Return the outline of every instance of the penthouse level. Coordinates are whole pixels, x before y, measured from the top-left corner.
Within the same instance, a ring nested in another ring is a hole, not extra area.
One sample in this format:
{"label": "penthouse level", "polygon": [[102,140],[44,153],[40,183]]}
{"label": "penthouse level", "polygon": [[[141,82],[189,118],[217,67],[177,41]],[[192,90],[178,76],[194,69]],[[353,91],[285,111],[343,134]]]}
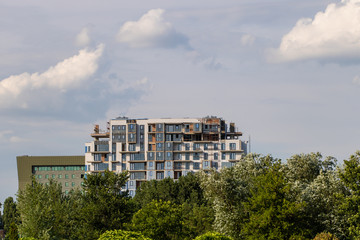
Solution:
{"label": "penthouse level", "polygon": [[131,195],[135,194],[136,188],[144,181],[169,177],[175,179],[188,173],[213,168],[217,170],[231,166],[241,159],[246,152],[246,143],[240,140],[242,133],[237,131],[234,123],[228,123],[220,117],[209,116],[202,118],[186,118],[174,119],[170,118],[152,119],[132,119],[124,117],[113,119],[108,122],[106,130],[100,130],[98,125],[95,126],[94,131],[91,135],[94,140],[85,144],[85,164],[87,173],[94,173],[106,170],[117,172],[130,171],[130,178],[126,186]]}

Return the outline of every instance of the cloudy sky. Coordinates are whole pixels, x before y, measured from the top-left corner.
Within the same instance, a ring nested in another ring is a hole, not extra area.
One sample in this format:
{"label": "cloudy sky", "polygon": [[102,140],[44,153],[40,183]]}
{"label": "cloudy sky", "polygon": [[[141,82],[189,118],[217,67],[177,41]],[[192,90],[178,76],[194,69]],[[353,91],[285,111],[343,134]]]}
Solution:
{"label": "cloudy sky", "polygon": [[320,152],[325,156],[335,156],[340,162],[359,149],[360,53],[360,0],[322,0],[318,1],[308,0],[297,1],[291,0],[223,0],[171,1],[167,0],[137,1],[110,0],[106,1],[87,1],[5,0],[0,3],[0,149],[0,202],[17,192],[16,155],[83,155],[84,143],[91,140],[89,135],[95,123],[99,123],[103,128],[108,119],[124,115],[132,118],[193,117],[216,115],[235,123],[244,134],[243,140],[251,139],[251,151],[286,159],[296,153]]}

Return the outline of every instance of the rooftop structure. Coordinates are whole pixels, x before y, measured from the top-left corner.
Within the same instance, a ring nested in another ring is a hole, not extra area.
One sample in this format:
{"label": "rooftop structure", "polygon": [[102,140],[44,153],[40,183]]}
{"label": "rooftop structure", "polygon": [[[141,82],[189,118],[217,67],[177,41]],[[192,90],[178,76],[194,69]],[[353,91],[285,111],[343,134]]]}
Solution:
{"label": "rooftop structure", "polygon": [[95,173],[107,170],[117,172],[130,171],[130,178],[126,186],[131,196],[135,194],[136,188],[144,181],[155,179],[163,179],[167,177],[176,179],[190,172],[194,172],[213,168],[217,170],[231,166],[240,160],[243,154],[246,154],[246,144],[240,140],[241,132],[237,131],[234,123],[227,123],[221,118],[209,116],[202,118],[188,118],[174,119],[170,118],[156,119],[131,119],[123,117],[110,120],[105,131],[101,131],[97,124],[91,134],[93,141],[85,144],[85,161],[87,173]]}

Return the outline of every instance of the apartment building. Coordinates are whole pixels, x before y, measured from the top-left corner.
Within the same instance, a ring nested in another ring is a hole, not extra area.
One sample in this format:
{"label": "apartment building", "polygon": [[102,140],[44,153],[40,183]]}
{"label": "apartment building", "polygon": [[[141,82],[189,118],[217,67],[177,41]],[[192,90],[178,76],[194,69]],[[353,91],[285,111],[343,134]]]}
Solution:
{"label": "apartment building", "polygon": [[126,187],[129,191],[130,195],[134,195],[138,186],[144,181],[155,179],[163,179],[167,177],[176,179],[189,173],[213,168],[217,170],[231,166],[240,160],[246,152],[246,143],[240,140],[241,132],[237,131],[234,123],[228,123],[221,118],[211,116],[202,118],[160,119],[132,119],[124,117],[113,119],[108,122],[106,130],[100,130],[97,124],[92,135],[93,141],[85,144],[85,157],[86,173],[92,173],[101,172],[107,170],[118,172],[129,171],[130,177]]}

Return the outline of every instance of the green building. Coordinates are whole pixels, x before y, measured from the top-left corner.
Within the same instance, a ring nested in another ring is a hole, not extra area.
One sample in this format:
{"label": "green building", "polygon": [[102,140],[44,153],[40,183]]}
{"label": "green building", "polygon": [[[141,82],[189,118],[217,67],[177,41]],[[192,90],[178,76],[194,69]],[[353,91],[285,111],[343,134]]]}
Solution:
{"label": "green building", "polygon": [[85,173],[85,160],[84,156],[18,156],[17,159],[18,181],[19,185],[19,190],[23,190],[26,185],[31,183],[31,177],[34,175],[37,181],[41,183],[48,184],[49,179],[53,179],[60,183],[64,192],[67,193],[72,189],[80,187]]}

